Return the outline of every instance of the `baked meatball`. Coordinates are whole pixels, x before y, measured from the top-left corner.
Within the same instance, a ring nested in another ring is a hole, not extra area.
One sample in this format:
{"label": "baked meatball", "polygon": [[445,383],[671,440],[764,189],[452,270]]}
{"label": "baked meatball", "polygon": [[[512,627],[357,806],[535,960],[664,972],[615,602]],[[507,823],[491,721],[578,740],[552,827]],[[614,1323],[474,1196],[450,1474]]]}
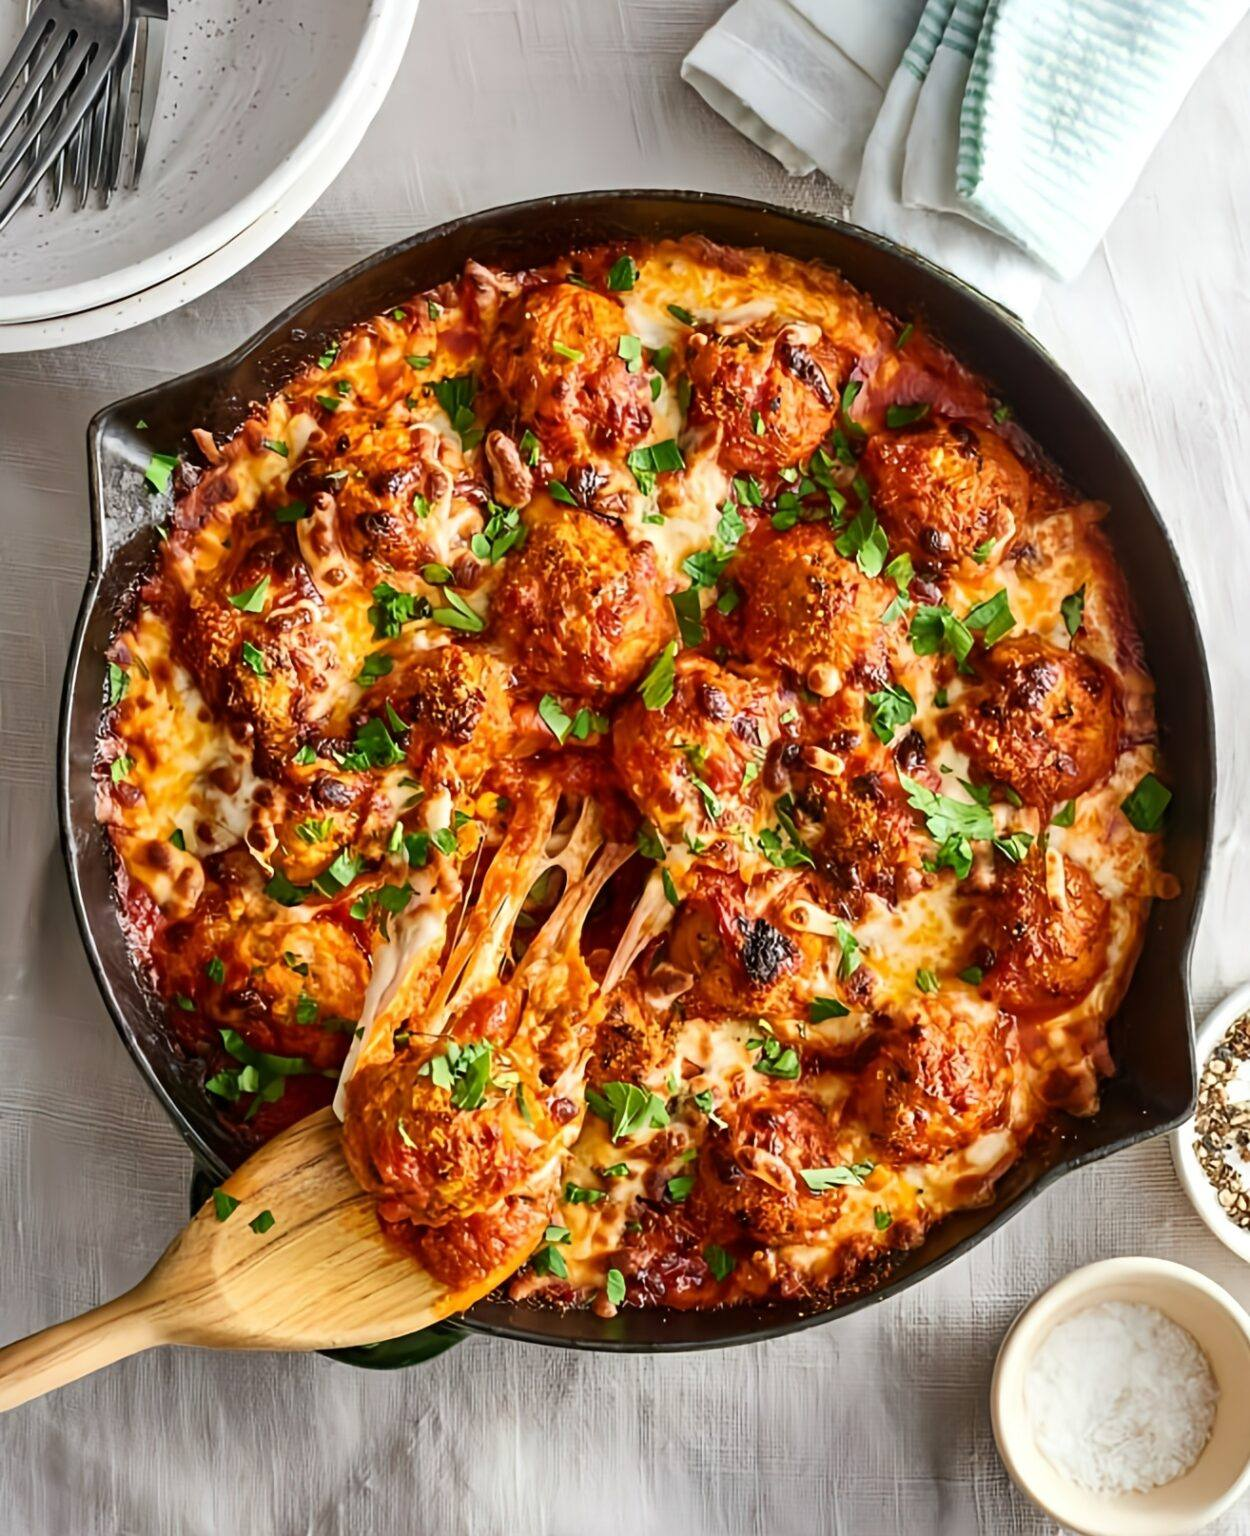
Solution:
{"label": "baked meatball", "polygon": [[1006,783],[1028,804],[1045,811],[1092,788],[1110,774],[1120,750],[1121,703],[1114,678],[1099,662],[1077,651],[1060,649],[1032,633],[998,642],[981,664],[986,678],[960,716],[955,743],[968,754],[976,777]]}
{"label": "baked meatball", "polygon": [[939,419],[921,429],[882,430],[869,436],[860,464],[873,489],[873,503],[893,549],[906,549],[917,562],[945,567],[968,557],[989,541],[999,542],[1010,539],[1029,511],[1030,485],[1028,473],[1000,437],[962,422]]}
{"label": "baked meatball", "polygon": [[815,692],[826,697],[846,684],[868,688],[880,686],[886,679],[887,638],[880,619],[890,597],[836,549],[834,532],[827,525],[801,524],[781,534],[769,530],[749,541],[730,573],[744,591],[742,644],[750,658],[786,667]]}
{"label": "baked meatball", "polygon": [[[416,657],[390,678],[386,701],[409,729],[400,735],[409,762],[418,774],[429,768],[434,777],[447,781],[456,779],[472,790],[491,764],[515,751],[516,734],[511,715],[512,670],[502,661],[483,649],[451,643]],[[378,707],[372,693],[367,697],[371,710]]]}
{"label": "baked meatball", "polygon": [[494,633],[508,644],[520,674],[539,688],[580,696],[621,693],[632,685],[675,632],[674,617],[657,570],[653,548],[646,542],[632,547],[616,528],[581,510],[557,508],[545,498],[531,511],[530,534],[523,548],[506,559],[504,577],[490,604]]}
{"label": "baked meatball", "polygon": [[[710,830],[753,824],[762,781],[758,771],[770,745],[780,734],[779,718],[790,698],[770,680],[744,677],[695,652],[685,651],[676,658],[673,696],[661,709],[648,709],[640,695],[633,696],[615,717],[612,734],[613,758],[625,788],[643,814],[668,841],[680,841],[685,833],[706,838]],[[757,773],[746,774],[753,764]]]}
{"label": "baked meatball", "polygon": [[303,1058],[314,1071],[334,1069],[344,1060],[371,971],[367,955],[352,934],[330,917],[293,922],[281,915],[269,921],[254,911],[241,921],[228,909],[176,926],[164,951],[165,985],[171,993],[192,1000],[194,1009],[181,1009],[196,1033],[217,1043],[217,1030],[234,1028],[254,1050]]}
{"label": "baked meatball", "polygon": [[505,412],[536,433],[546,457],[561,471],[574,461],[605,454],[623,454],[646,437],[652,421],[650,384],[643,370],[631,374],[617,347],[628,329],[621,305],[605,295],[558,281],[525,291],[505,306],[487,360],[487,374],[503,400]]}
{"label": "baked meatball", "polygon": [[642,1082],[666,1054],[671,1040],[673,1021],[648,1007],[636,978],[630,974],[614,989],[596,1033],[593,1053],[587,1067],[587,1086],[595,1089],[610,1081]]}
{"label": "baked meatball", "polygon": [[705,1136],[701,1153],[698,1183],[692,1199],[692,1215],[726,1238],[740,1234],[771,1245],[798,1240],[835,1222],[845,1200],[844,1189],[836,1187],[824,1193],[813,1193],[802,1178],[802,1171],[837,1166],[853,1160],[835,1121],[816,1101],[799,1092],[780,1089],[757,1093],[730,1111],[728,1125]]}
{"label": "baked meatball", "polygon": [[988,900],[979,931],[984,946],[977,958],[987,960],[986,983],[1003,1008],[1016,1014],[1062,1009],[1081,998],[1105,971],[1110,925],[1109,906],[1088,871],[1077,861],[1052,857],[1053,883],[1047,880],[1047,854],[1037,848],[1015,866],[1001,859],[997,889]]}
{"label": "baked meatball", "polygon": [[840,903],[855,916],[862,912],[866,896],[874,895],[892,905],[909,892],[923,856],[915,833],[915,820],[888,753],[874,742],[856,747],[842,758],[842,772],[810,773],[796,798],[802,811],[818,820],[823,830],[813,849],[818,872],[835,886]]}
{"label": "baked meatball", "polygon": [[995,1009],[978,1000],[963,998],[953,1004],[934,994],[918,1001],[884,1033],[878,1051],[861,1073],[848,1112],[863,1120],[872,1135],[898,1157],[931,1163],[971,1144],[981,1133],[1006,1123],[1013,1079],[1014,1037]]}
{"label": "baked meatball", "polygon": [[[437,558],[425,534],[424,511],[451,499],[454,475],[441,461],[442,440],[428,428],[414,424],[362,425],[358,421],[332,438],[333,462],[312,451],[296,469],[287,485],[287,495],[313,506],[318,496],[329,495],[334,498],[334,518],[341,550],[368,568],[370,580],[395,571],[412,572]],[[332,421],[327,432],[336,432]],[[325,477],[333,469],[334,479]]]}
{"label": "baked meatball", "polygon": [[765,323],[726,337],[695,332],[688,340],[687,369],[692,387],[690,420],[718,425],[721,433],[720,460],[726,468],[768,477],[809,457],[835,425],[841,381],[849,366],[838,348],[826,339],[816,325]]}
{"label": "baked meatball", "polygon": [[258,771],[269,777],[279,778],[315,720],[343,666],[327,626],[317,624],[322,602],[301,560],[282,540],[265,538],[253,544],[211,585],[199,586],[189,594],[185,617],[176,642],[179,658],[185,662],[211,707],[250,729]]}
{"label": "baked meatball", "polygon": [[683,996],[687,1014],[751,1014],[798,1017],[806,1014],[807,992],[801,978],[812,973],[824,954],[823,940],[789,930],[775,904],[757,887],[749,894],[738,877],[706,869],[686,895],[671,934],[668,957],[678,969],[694,976],[693,988]]}
{"label": "baked meatball", "polygon": [[[344,1152],[362,1186],[386,1198],[388,1213],[431,1226],[486,1210],[517,1189],[550,1157],[550,1146],[561,1130],[549,1111],[547,1091],[538,1076],[534,1057],[528,1051],[508,1052],[508,1070],[517,1080],[502,1088],[488,1082],[466,1097],[463,1076],[447,1086],[438,1081],[432,1063],[446,1057],[448,1040],[422,1040],[391,1060],[364,1066],[348,1083],[344,1135]],[[514,1035],[520,996],[500,990],[475,1000],[469,1017],[458,1021],[453,1037],[459,1049],[483,1050]]]}

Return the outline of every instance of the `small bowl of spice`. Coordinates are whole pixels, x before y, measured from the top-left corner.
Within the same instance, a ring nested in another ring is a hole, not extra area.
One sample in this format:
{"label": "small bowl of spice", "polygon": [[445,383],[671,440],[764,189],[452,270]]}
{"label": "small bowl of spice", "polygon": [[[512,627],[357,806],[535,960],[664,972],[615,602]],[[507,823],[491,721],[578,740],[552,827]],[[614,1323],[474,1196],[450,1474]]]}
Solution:
{"label": "small bowl of spice", "polygon": [[1001,1345],[991,1390],[993,1428],[1000,1455],[1016,1484],[1053,1519],[1083,1536],[1188,1536],[1228,1509],[1250,1485],[1250,1317],[1229,1294],[1202,1274],[1171,1261],[1137,1257],[1108,1260],[1076,1270],[1034,1300],[1017,1318]]}
{"label": "small bowl of spice", "polygon": [[1197,1033],[1195,1044],[1198,1084],[1195,1116],[1172,1134],[1173,1162],[1181,1183],[1200,1217],[1215,1235],[1241,1257],[1250,1261],[1250,986],[1239,987],[1210,1013]]}

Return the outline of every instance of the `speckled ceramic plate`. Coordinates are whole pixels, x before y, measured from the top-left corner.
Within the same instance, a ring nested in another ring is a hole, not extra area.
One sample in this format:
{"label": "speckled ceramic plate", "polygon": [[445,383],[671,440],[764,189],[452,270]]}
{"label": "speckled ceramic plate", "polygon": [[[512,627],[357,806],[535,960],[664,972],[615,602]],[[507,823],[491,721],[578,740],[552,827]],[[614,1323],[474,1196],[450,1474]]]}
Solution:
{"label": "speckled ceramic plate", "polygon": [[[0,325],[63,317],[106,306],[160,285],[212,255],[257,223],[292,190],[311,180],[324,189],[326,163],[338,166],[363,135],[385,94],[376,88],[379,68],[396,67],[417,12],[414,0],[172,0],[162,84],[142,184],[138,192],[117,194],[108,210],[26,207],[0,236]],[[12,48],[24,17],[24,0],[0,0],[0,56]],[[273,220],[272,239],[286,227]]]}

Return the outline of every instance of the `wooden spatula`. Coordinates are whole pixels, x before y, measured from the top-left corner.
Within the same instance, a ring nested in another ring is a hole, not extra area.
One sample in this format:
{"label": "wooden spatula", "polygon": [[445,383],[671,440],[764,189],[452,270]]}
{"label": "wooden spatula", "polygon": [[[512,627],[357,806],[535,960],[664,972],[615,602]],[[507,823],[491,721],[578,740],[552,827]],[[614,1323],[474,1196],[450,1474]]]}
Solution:
{"label": "wooden spatula", "polygon": [[420,1330],[469,1306],[519,1268],[541,1236],[548,1215],[542,1200],[534,1201],[534,1245],[522,1245],[504,1265],[472,1286],[453,1290],[426,1272],[416,1259],[383,1236],[373,1198],[362,1191],[342,1156],[340,1123],[328,1108],[302,1121],[265,1145],[224,1183],[222,1189],[240,1203],[224,1221],[218,1219],[212,1199],[194,1217],[138,1286],[107,1304],[0,1349],[0,1411],[5,1411],[130,1355],[161,1344],[275,1350],[336,1348],[375,1342]]}

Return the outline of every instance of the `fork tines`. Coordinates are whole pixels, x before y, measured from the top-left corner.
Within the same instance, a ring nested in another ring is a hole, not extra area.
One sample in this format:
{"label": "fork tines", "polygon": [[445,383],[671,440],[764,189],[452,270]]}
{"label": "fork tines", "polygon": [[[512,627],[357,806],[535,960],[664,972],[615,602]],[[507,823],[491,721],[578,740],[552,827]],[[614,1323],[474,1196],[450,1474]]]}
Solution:
{"label": "fork tines", "polygon": [[[0,225],[1,230],[62,153],[89,112],[104,116],[96,101],[107,104],[107,94],[101,92],[129,31],[131,0],[40,0],[0,78]],[[102,121],[99,154],[104,154]]]}

